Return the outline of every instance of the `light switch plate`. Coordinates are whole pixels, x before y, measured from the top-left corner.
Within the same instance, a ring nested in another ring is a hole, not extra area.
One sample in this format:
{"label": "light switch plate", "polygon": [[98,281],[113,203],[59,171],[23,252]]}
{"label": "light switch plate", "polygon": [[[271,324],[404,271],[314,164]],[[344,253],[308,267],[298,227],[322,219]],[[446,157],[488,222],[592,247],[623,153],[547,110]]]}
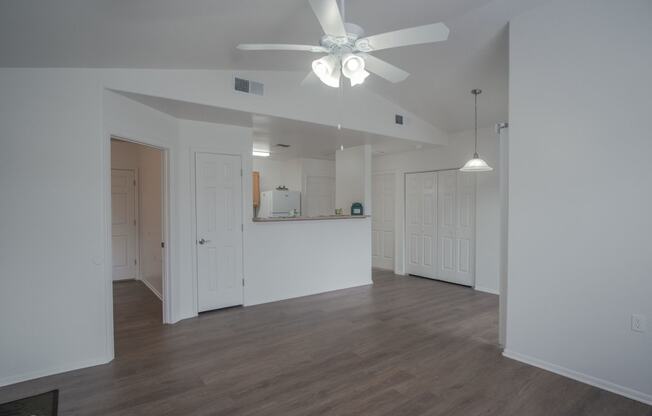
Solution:
{"label": "light switch plate", "polygon": [[644,315],[638,314],[632,314],[631,319],[631,330],[637,332],[646,332],[647,328],[646,318]]}

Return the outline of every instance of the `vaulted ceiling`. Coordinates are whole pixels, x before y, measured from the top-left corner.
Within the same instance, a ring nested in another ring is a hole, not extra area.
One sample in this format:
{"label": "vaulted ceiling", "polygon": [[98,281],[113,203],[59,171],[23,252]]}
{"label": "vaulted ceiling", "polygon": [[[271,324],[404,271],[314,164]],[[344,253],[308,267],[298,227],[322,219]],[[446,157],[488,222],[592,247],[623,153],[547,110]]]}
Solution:
{"label": "vaulted ceiling", "polygon": [[[3,0],[0,4],[0,67],[107,67],[140,68],[275,70],[308,71],[314,54],[293,52],[243,52],[235,48],[238,43],[248,42],[317,44],[322,32],[306,0],[146,0]],[[344,0],[346,20],[362,26],[368,35],[440,21],[447,24],[451,31],[448,42],[380,51],[376,55],[410,72],[411,76],[403,83],[393,84],[372,76],[361,88],[368,88],[398,104],[439,128],[453,132],[473,127],[473,100],[469,91],[477,86],[485,91],[480,97],[480,125],[485,126],[507,119],[508,35],[507,23],[513,17],[548,0]]]}

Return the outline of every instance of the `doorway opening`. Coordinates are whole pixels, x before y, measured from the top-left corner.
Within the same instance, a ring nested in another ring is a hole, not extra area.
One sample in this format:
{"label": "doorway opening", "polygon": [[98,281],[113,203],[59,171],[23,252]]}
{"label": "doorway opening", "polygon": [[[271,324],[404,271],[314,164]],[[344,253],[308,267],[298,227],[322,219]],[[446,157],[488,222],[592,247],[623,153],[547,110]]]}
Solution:
{"label": "doorway opening", "polygon": [[[111,240],[114,313],[114,322],[127,322],[137,326],[140,320],[152,320],[154,315],[159,323],[163,323],[166,266],[165,255],[165,163],[165,152],[161,149],[111,136],[110,143]],[[116,345],[118,355],[122,346]]]}

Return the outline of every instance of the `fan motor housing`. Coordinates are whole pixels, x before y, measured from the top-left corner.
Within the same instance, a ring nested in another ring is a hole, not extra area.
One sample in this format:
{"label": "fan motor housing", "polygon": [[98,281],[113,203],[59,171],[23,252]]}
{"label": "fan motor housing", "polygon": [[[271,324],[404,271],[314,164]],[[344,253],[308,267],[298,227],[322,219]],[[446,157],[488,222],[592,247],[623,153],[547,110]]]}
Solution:
{"label": "fan motor housing", "polygon": [[329,35],[324,35],[320,41],[320,45],[328,49],[332,52],[330,53],[341,54],[352,52],[357,50],[366,51],[357,47],[357,44],[363,42],[357,42],[364,34],[364,30],[358,25],[351,23],[345,23],[345,28],[347,32],[347,37],[341,37]]}

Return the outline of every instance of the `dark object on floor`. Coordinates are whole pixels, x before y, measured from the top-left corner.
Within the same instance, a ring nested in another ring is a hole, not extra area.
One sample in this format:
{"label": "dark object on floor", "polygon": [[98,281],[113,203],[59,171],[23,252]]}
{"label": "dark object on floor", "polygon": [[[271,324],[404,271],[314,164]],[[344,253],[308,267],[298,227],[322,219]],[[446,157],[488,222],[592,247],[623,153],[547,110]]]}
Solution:
{"label": "dark object on floor", "polygon": [[0,416],[58,416],[58,390],[54,390],[52,391],[2,404],[0,404]]}

